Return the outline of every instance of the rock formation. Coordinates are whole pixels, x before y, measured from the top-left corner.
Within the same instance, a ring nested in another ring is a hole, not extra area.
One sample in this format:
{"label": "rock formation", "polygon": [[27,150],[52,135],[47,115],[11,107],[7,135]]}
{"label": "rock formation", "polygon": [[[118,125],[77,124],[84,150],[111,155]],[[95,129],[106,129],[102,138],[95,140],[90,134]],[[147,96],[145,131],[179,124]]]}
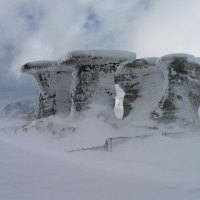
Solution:
{"label": "rock formation", "polygon": [[141,123],[143,118],[165,123],[172,123],[176,121],[183,122],[182,124],[187,125],[198,121],[198,115],[200,103],[200,60],[191,55],[183,54],[173,54],[157,58],[146,58],[136,59],[135,53],[124,51],[109,51],[93,50],[91,51],[75,51],[62,58],[57,61],[43,61],[27,63],[22,67],[22,71],[32,74],[37,80],[40,87],[40,97],[38,118],[45,117],[56,114],[63,114],[67,115],[80,113],[90,108],[93,104],[102,105],[111,113],[115,114],[118,119],[133,121],[137,118]]}
{"label": "rock formation", "polygon": [[153,112],[153,116],[158,120],[166,123],[173,122],[177,120],[181,121],[184,124],[189,124],[195,122],[197,122],[198,118],[198,111],[200,104],[200,64],[198,59],[191,55],[183,54],[170,54],[172,55],[167,55],[160,58],[157,65],[161,68],[164,74],[164,79],[166,88],[165,93],[159,103],[159,108],[157,111]]}
{"label": "rock formation", "polygon": [[[112,106],[114,103],[115,92],[114,87],[114,74],[118,66],[122,63],[134,60],[136,57],[135,53],[124,51],[108,51],[94,50],[92,51],[75,51],[70,53],[65,57],[62,58],[57,61],[42,61],[27,63],[22,68],[22,72],[32,73],[37,80],[40,87],[40,100],[38,118],[45,117],[59,113],[66,113],[66,114],[79,112],[86,109],[95,99],[103,104]],[[107,101],[106,104],[103,100]]]}
{"label": "rock formation", "polygon": [[60,113],[69,114],[70,110],[71,98],[70,89],[71,85],[72,77],[71,75],[73,71],[71,66],[67,67],[63,67],[56,61],[39,61],[37,62],[33,62],[25,64],[22,68],[22,71],[28,73],[32,74],[36,79],[39,85],[40,89],[39,105],[38,118],[47,117],[56,113]]}
{"label": "rock formation", "polygon": [[145,86],[145,83],[149,84],[152,79],[154,79],[154,76],[160,76],[157,74],[161,74],[162,77],[162,71],[158,68],[156,66],[156,62],[157,58],[144,58],[142,59],[137,59],[123,66],[118,69],[115,75],[115,84],[119,87],[123,89],[124,93],[123,108],[124,108],[123,119],[127,117],[131,113],[134,106],[134,101],[139,98],[143,97],[143,96],[142,92]]}

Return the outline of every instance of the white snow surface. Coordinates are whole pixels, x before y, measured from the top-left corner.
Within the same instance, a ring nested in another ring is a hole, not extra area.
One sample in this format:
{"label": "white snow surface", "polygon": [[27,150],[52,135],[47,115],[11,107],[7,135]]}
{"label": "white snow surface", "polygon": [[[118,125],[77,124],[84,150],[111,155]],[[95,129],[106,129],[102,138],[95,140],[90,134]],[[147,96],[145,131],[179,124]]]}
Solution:
{"label": "white snow surface", "polygon": [[[142,138],[134,138],[125,142],[121,142],[113,146],[112,152],[98,151],[88,151],[66,152],[74,146],[80,147],[83,146],[101,144],[108,137],[126,134],[126,131],[116,129],[108,125],[104,120],[92,117],[71,123],[60,118],[50,118],[43,120],[43,126],[37,125],[37,129],[30,128],[29,132],[22,132],[21,130],[14,132],[12,128],[8,129],[4,129],[0,131],[0,199],[5,200],[34,200],[38,199],[47,200],[80,200],[122,200],[138,199],[143,200],[153,200],[157,199],[168,200],[199,200],[200,196],[200,177],[199,175],[200,163],[199,153],[200,149],[200,139],[198,131],[194,130],[190,132],[180,133],[162,136],[160,130],[155,134],[156,130],[151,130],[134,127],[129,128],[132,135],[145,134],[152,134],[152,137]],[[70,132],[63,134],[53,134],[49,132],[54,128],[58,133],[60,127],[66,127],[67,124],[77,128],[74,133]],[[44,123],[48,124],[53,123],[49,130],[44,128]]]}

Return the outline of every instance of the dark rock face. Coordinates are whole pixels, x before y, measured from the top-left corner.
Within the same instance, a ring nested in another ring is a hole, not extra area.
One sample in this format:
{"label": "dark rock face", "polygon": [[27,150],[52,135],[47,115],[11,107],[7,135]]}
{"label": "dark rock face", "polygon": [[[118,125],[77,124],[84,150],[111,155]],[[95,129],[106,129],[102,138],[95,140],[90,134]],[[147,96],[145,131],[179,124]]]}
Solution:
{"label": "dark rock face", "polygon": [[188,124],[194,122],[198,119],[198,111],[200,104],[200,65],[195,62],[195,58],[191,59],[188,55],[179,56],[165,57],[161,58],[159,65],[164,71],[166,84],[166,89],[165,93],[159,104],[160,111],[161,115],[155,112],[153,114],[155,118],[159,121],[167,123],[171,123],[177,120],[181,121],[185,124]]}
{"label": "dark rock face", "polygon": [[62,71],[60,72],[56,71],[54,72],[40,72],[34,75],[35,77],[38,81],[40,87],[41,93],[40,92],[39,103],[40,101],[39,107],[38,118],[45,117],[47,117],[51,115],[55,115],[57,113],[65,114],[69,114],[70,113],[71,103],[71,97],[70,93],[71,81],[72,79],[70,74],[66,72]]}
{"label": "dark rock face", "polygon": [[83,65],[79,65],[75,66],[74,81],[73,87],[72,90],[72,100],[74,107],[75,111],[79,112],[85,110],[92,102],[93,101],[100,101],[103,103],[102,101],[106,100],[107,102],[103,102],[108,104],[112,107],[113,107],[114,103],[115,92],[114,85],[114,74],[116,70],[119,65],[119,63],[106,63],[108,64],[103,64]]}
{"label": "dark rock face", "polygon": [[34,75],[39,84],[41,92],[40,91],[39,102],[38,118],[45,117],[47,117],[51,115],[54,115],[56,112],[55,108],[56,104],[55,97],[56,97],[55,93],[55,89],[54,91],[51,84],[52,73],[50,72],[43,73],[42,72],[38,73],[37,73]]}

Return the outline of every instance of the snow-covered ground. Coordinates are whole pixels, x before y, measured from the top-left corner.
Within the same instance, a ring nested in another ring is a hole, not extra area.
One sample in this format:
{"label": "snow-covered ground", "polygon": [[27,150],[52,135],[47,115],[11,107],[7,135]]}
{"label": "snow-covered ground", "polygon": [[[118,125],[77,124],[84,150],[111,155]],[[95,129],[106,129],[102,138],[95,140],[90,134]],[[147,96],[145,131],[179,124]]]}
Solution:
{"label": "snow-covered ground", "polygon": [[[5,200],[67,200],[128,200],[132,199],[147,200],[200,200],[200,159],[199,155],[200,147],[200,136],[198,130],[183,133],[181,132],[174,134],[162,134],[164,130],[157,130],[138,127],[129,127],[129,131],[121,129],[117,130],[102,120],[89,117],[81,121],[68,123],[68,129],[67,129],[65,120],[50,118],[39,123],[33,123],[28,126],[29,131],[23,130],[13,131],[14,128],[3,127],[0,132],[0,199]],[[67,152],[73,148],[102,145],[108,137],[116,137],[120,135],[130,133],[133,135],[153,135],[149,137],[141,137],[119,142],[113,146],[112,152],[100,151],[89,151]],[[63,134],[60,127],[65,127],[67,131]],[[53,133],[54,128],[56,130],[61,133]],[[75,132],[72,127],[76,128]]]}

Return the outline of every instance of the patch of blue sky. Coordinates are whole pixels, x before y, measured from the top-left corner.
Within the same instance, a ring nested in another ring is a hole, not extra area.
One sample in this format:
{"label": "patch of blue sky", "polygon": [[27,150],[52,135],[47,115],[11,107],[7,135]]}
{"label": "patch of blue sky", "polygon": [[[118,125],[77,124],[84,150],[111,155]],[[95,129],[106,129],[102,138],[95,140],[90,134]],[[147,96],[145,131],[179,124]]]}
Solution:
{"label": "patch of blue sky", "polygon": [[101,22],[94,10],[90,8],[89,10],[88,8],[88,14],[86,20],[84,24],[84,28],[88,31],[93,31],[98,30],[101,26]]}
{"label": "patch of blue sky", "polygon": [[40,26],[41,20],[44,18],[45,14],[45,13],[41,6],[40,6],[35,3],[31,2],[32,3],[28,3],[21,5],[20,5],[19,9],[19,13],[20,17],[21,17],[26,21],[27,25],[30,30],[35,30],[39,28]]}

